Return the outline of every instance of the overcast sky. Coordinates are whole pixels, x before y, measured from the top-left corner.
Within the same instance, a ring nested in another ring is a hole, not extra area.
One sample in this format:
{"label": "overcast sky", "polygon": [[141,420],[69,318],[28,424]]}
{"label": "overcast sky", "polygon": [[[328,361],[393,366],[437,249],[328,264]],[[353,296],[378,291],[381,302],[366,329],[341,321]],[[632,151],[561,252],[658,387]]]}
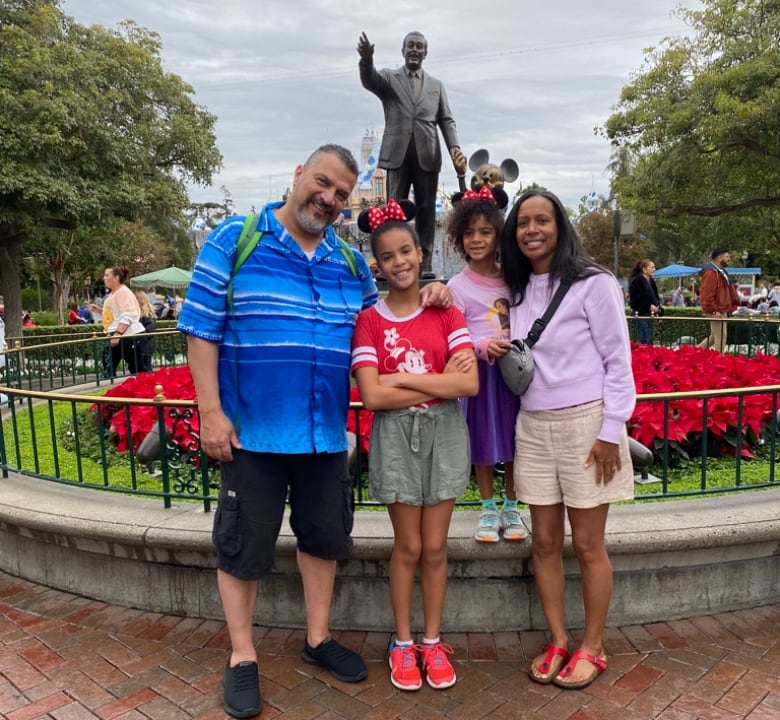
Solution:
{"label": "overcast sky", "polygon": [[[345,144],[359,159],[360,141],[367,130],[383,130],[381,101],[359,85],[356,44],[363,30],[374,45],[377,68],[400,66],[402,38],[409,30],[421,30],[430,45],[423,69],[444,82],[457,124],[461,146],[468,157],[478,148],[487,148],[493,162],[513,157],[520,167],[519,183],[537,182],[549,188],[573,208],[591,190],[607,195],[610,144],[592,130],[605,122],[631,76],[642,69],[645,48],[658,45],[664,37],[685,35],[689,28],[673,13],[676,7],[700,8],[699,0],[493,0],[489,2],[454,0],[399,0],[389,3],[349,0],[180,0],[63,0],[62,10],[84,25],[97,24],[112,28],[127,18],[161,35],[164,69],[179,75],[195,89],[195,100],[217,116],[216,135],[225,164],[210,188],[191,187],[192,201],[220,201],[222,184],[229,188],[240,214],[278,197],[290,183],[294,167],[322,142]],[[446,158],[440,186],[449,194],[458,190],[455,174]]]}

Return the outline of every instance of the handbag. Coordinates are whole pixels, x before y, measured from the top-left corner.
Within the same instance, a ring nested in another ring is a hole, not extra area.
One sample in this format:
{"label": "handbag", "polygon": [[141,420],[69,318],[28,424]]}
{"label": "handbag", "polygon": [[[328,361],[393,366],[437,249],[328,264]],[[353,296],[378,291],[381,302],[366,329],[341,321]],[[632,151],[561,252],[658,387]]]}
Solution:
{"label": "handbag", "polygon": [[516,339],[511,342],[509,350],[502,356],[496,359],[504,381],[511,391],[518,396],[522,396],[528,388],[533,378],[534,372],[534,364],[532,352],[532,348],[536,343],[569,289],[571,285],[560,284],[549,305],[541,317],[534,322],[528,334],[524,340]]}

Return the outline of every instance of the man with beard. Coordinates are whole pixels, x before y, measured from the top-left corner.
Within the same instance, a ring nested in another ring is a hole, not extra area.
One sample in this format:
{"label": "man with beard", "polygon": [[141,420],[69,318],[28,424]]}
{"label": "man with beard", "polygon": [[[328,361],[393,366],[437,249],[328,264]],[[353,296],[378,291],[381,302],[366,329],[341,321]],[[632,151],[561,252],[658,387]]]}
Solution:
{"label": "man with beard", "polygon": [[[302,657],[305,662],[326,667],[339,681],[358,682],[367,676],[364,659],[329,637],[329,620],[337,561],[348,558],[352,547],[352,481],[348,474],[346,424],[349,401],[350,344],[357,314],[377,301],[377,289],[367,263],[359,253],[348,263],[349,247],[342,247],[331,226],[345,207],[359,171],[350,151],[338,145],[323,145],[295,170],[293,187],[286,202],[268,203],[261,211],[257,227],[263,236],[235,273],[236,247],[245,218],[231,217],[211,232],[200,251],[177,326],[188,338],[188,358],[198,398],[201,448],[212,458],[221,462],[221,484],[212,537],[217,551],[217,581],[232,646],[224,675],[224,709],[233,717],[253,717],[262,711],[252,627],[258,581],[269,574],[274,564],[274,550],[289,492],[290,524],[297,541],[297,562],[302,579],[307,628]],[[445,286],[425,287],[426,304],[449,305],[451,300]]]}
{"label": "man with beard", "polygon": [[401,68],[376,70],[373,63],[374,47],[369,41],[365,33],[361,34],[357,48],[360,57],[359,72],[362,85],[381,99],[385,118],[385,126],[377,165],[387,171],[388,198],[406,199],[412,186],[416,207],[416,228],[423,250],[421,273],[423,279],[432,277],[432,258],[435,228],[436,196],[442,161],[442,154],[438,133],[440,129],[458,177],[466,176],[467,160],[459,145],[455,123],[443,84],[422,70],[422,64],[427,55],[427,40],[420,32],[412,31],[403,39],[402,52],[405,65]]}
{"label": "man with beard", "polygon": [[730,252],[725,248],[720,247],[712,250],[711,255],[711,262],[704,266],[700,272],[701,277],[700,292],[700,301],[702,312],[712,319],[710,323],[710,334],[698,345],[705,348],[711,347],[720,352],[724,350],[726,327],[725,317],[739,304],[739,298],[736,289],[730,280],[726,270],[730,263]]}

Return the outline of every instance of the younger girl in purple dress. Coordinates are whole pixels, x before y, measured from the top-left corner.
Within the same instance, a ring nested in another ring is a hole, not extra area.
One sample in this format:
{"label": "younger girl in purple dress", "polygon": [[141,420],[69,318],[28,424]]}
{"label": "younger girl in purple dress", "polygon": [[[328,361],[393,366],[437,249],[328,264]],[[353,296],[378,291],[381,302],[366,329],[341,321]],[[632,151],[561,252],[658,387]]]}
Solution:
{"label": "younger girl in purple dress", "polygon": [[[468,262],[467,267],[447,282],[455,305],[464,314],[478,357],[479,391],[477,396],[463,399],[462,403],[471,439],[471,455],[482,504],[475,540],[482,542],[498,542],[501,530],[505,540],[520,541],[526,539],[528,532],[519,513],[513,479],[514,429],[520,401],[504,383],[495,360],[506,352],[509,346],[509,295],[497,258],[499,239],[503,224],[503,214],[488,188],[483,187],[479,194],[468,190],[454,206],[446,224],[449,240]],[[499,512],[494,495],[494,471],[496,463],[503,463],[505,468],[505,499]]]}

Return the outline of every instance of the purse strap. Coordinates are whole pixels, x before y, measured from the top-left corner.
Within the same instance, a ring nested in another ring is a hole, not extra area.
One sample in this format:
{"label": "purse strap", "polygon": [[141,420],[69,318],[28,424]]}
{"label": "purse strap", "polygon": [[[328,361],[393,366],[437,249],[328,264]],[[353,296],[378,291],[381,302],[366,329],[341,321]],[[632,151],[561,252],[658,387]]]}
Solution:
{"label": "purse strap", "polygon": [[549,305],[542,316],[535,321],[524,341],[524,342],[530,349],[538,342],[540,336],[571,286],[567,284],[560,284]]}

